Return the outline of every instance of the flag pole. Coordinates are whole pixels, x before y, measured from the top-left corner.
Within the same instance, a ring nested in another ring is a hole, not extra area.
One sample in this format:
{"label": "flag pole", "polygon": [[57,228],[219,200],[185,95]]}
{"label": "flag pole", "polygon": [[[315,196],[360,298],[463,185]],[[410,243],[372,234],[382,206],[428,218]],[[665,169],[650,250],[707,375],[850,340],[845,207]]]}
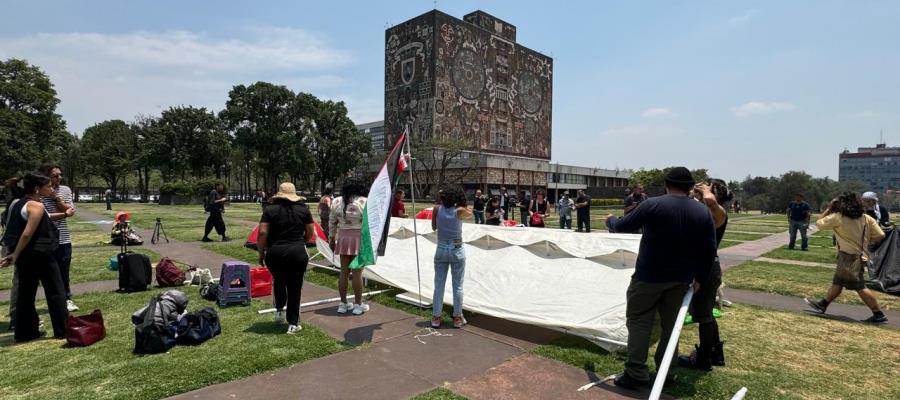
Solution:
{"label": "flag pole", "polygon": [[421,282],[420,263],[417,228],[416,209],[416,202],[414,176],[414,163],[411,153],[409,125],[407,124],[404,129],[407,137],[406,143],[407,153],[409,155],[410,165],[409,171],[410,187],[410,194],[413,207],[413,220],[414,242],[416,257],[417,279],[418,288],[417,292],[418,296],[418,304],[419,308],[422,308]]}

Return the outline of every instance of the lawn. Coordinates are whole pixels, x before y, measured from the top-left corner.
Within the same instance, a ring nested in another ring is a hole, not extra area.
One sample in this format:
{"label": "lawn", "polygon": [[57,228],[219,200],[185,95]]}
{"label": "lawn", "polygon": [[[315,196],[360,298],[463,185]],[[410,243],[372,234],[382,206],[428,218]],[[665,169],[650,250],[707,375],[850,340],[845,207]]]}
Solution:
{"label": "lawn", "polygon": [[[820,267],[810,267],[762,262],[748,262],[725,271],[724,280],[729,287],[799,297],[822,298],[830,285],[834,272],[834,268]],[[900,310],[900,297],[872,290],[882,307],[889,310]],[[839,303],[852,304],[864,304],[854,291],[845,291],[835,301]]]}
{"label": "lawn", "polygon": [[[116,204],[113,211],[106,211],[104,204],[88,203],[79,206],[85,209],[98,213],[112,220],[118,211],[129,211],[131,223],[137,227],[149,230],[154,228],[157,217],[161,218],[163,228],[168,237],[182,241],[198,241],[202,238],[207,215],[199,205],[181,206],[161,206],[157,204],[141,203],[126,203]],[[255,225],[254,220],[247,220],[233,216],[227,207],[225,215],[226,234],[236,240],[242,240],[247,237]],[[150,237],[144,237],[144,241],[149,241]],[[217,238],[213,231],[211,238]],[[259,212],[254,219],[258,220]]]}
{"label": "lawn", "polygon": [[466,400],[467,398],[463,396],[456,394],[449,390],[445,388],[439,387],[428,392],[415,396],[410,400]]}
{"label": "lawn", "polygon": [[[719,321],[722,338],[726,343],[726,366],[707,374],[675,367],[676,384],[664,392],[677,397],[688,399],[728,399],[743,386],[749,388],[748,399],[875,399],[900,398],[900,382],[895,377],[900,365],[900,330],[836,321],[818,317],[741,305],[727,309]],[[552,343],[534,348],[533,353],[567,363],[594,372],[601,377],[621,372],[623,368],[621,356],[609,353],[582,339],[564,335]],[[689,324],[682,333],[680,350],[685,354],[697,341],[697,328]]]}
{"label": "lawn", "polygon": [[[313,325],[303,324],[303,331],[297,335],[285,335],[286,326],[274,322],[271,315],[258,315],[257,311],[271,306],[255,300],[251,306],[218,309],[222,325],[223,334],[198,347],[177,346],[165,354],[138,356],[132,354],[134,338],[130,315],[148,302],[148,298],[162,289],[132,294],[102,293],[79,296],[78,302],[83,310],[102,309],[108,336],[102,341],[88,348],[66,348],[62,340],[49,339],[16,345],[12,343],[12,335],[7,331],[8,321],[4,314],[0,320],[0,376],[4,377],[0,390],[0,399],[157,399],[291,365],[349,349]],[[196,290],[185,290],[190,299],[188,310],[196,310],[214,304],[200,298]],[[45,313],[41,318],[49,325],[49,318]],[[47,309],[42,303],[38,309]]]}
{"label": "lawn", "polygon": [[[73,251],[70,273],[70,283],[73,284],[96,281],[113,280],[117,279],[118,275],[117,271],[113,271],[108,268],[110,258],[116,256],[119,252],[119,248],[114,246],[94,247],[82,247],[74,246]],[[0,290],[6,290],[11,288],[12,284],[12,277],[14,269],[11,267],[6,268],[0,268]],[[130,247],[129,251],[145,254],[150,257],[152,263],[159,261],[159,255],[151,250],[145,249],[138,247]]]}
{"label": "lawn", "polygon": [[727,227],[727,231],[744,232],[750,232],[766,234],[770,234],[779,233],[787,231],[787,226],[783,227],[766,224],[734,224],[729,222]]}
{"label": "lawn", "polygon": [[763,255],[763,257],[778,259],[815,262],[834,264],[837,252],[834,247],[826,247],[810,246],[808,251],[801,251],[800,248],[799,238],[795,250],[789,250],[786,245],[771,251]]}
{"label": "lawn", "polygon": [[761,239],[770,235],[762,233],[761,234],[747,233],[741,233],[729,232],[727,229],[723,238],[727,239],[736,240],[751,241]]}

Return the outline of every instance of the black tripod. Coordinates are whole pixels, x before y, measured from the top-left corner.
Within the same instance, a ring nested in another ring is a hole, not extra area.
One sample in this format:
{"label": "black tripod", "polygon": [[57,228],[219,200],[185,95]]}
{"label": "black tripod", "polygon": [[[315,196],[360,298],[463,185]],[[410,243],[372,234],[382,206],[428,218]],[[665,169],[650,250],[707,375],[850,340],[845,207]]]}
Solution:
{"label": "black tripod", "polygon": [[161,218],[157,217],[153,233],[151,237],[151,244],[155,244],[159,242],[160,236],[161,232],[163,237],[166,241],[166,243],[169,243],[169,240],[161,222]]}

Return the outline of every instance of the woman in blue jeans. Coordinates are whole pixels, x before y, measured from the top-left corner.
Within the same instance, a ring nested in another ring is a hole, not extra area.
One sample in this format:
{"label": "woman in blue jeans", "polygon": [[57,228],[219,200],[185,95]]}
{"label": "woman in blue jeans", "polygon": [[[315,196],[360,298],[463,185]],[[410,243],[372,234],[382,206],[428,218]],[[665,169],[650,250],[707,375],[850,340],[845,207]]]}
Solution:
{"label": "woman in blue jeans", "polygon": [[465,254],[462,241],[462,219],[471,216],[472,212],[467,208],[465,195],[461,188],[454,186],[443,187],[439,194],[439,204],[434,207],[432,214],[432,227],[437,233],[438,238],[436,254],[434,258],[435,266],[435,273],[433,301],[433,315],[431,323],[432,328],[440,328],[442,321],[442,307],[447,275],[449,268],[452,278],[453,304],[453,324],[455,328],[460,328],[466,324],[462,311],[463,293],[463,285],[465,269]]}

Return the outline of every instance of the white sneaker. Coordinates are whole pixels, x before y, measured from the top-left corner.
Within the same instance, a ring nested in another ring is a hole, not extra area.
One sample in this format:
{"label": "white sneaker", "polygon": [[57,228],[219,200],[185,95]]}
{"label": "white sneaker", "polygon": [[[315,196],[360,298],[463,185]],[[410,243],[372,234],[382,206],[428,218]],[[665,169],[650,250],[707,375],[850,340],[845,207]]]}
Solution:
{"label": "white sneaker", "polygon": [[73,300],[67,300],[66,303],[67,308],[68,312],[72,312],[80,310],[79,309],[79,307],[75,304]]}
{"label": "white sneaker", "polygon": [[340,314],[344,314],[353,310],[355,306],[351,303],[341,303],[338,308],[337,312]]}
{"label": "white sneaker", "polygon": [[369,305],[367,304],[355,304],[353,308],[352,313],[355,315],[360,315],[368,311],[369,309]]}
{"label": "white sneaker", "polygon": [[298,325],[289,325],[288,329],[286,333],[290,335],[296,334],[302,330],[302,326]]}
{"label": "white sneaker", "polygon": [[277,311],[275,312],[275,316],[274,318],[276,323],[281,323],[285,322],[285,312],[283,311]]}

